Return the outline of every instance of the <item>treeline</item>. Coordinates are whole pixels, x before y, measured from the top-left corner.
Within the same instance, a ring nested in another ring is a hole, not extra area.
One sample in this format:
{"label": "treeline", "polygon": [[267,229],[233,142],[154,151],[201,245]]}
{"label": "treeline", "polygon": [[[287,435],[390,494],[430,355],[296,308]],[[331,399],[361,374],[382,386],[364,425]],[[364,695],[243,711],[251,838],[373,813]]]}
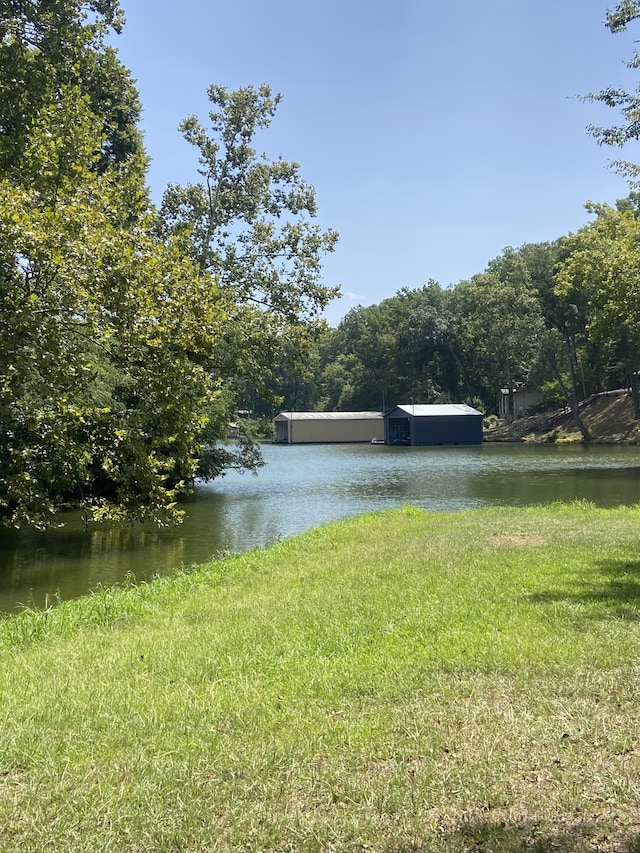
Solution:
{"label": "treeline", "polygon": [[496,412],[500,389],[523,385],[543,392],[542,406],[571,405],[582,429],[577,401],[594,392],[624,385],[632,388],[637,405],[636,371],[640,368],[640,245],[639,196],[633,193],[614,207],[589,205],[595,218],[577,233],[549,243],[527,244],[517,249],[508,248],[481,273],[448,289],[432,281],[420,289],[403,289],[375,306],[353,308],[335,329],[327,331],[314,350],[305,374],[282,370],[279,382],[283,409],[377,410],[408,402],[467,402],[488,413]]}
{"label": "treeline", "polygon": [[[382,409],[400,402],[468,401],[489,413],[496,411],[500,389],[522,384],[543,392],[542,405],[569,404],[585,439],[590,437],[579,415],[579,399],[597,391],[624,385],[632,392],[636,414],[640,418],[637,377],[640,366],[640,195],[635,191],[614,206],[588,203],[587,207],[595,219],[575,233],[550,243],[527,244],[517,249],[510,248],[489,263],[485,271],[448,289],[432,281],[419,290],[404,289],[378,305],[352,309],[335,330],[327,331],[308,359],[303,373],[281,366],[277,387],[283,409]],[[600,145],[621,148],[640,139],[640,86],[633,91],[610,87],[583,96],[583,101],[600,103],[620,112],[621,122],[611,127],[588,126],[587,130]],[[613,34],[623,32],[640,18],[640,0],[623,0],[605,14],[605,25]],[[640,164],[619,159],[611,165],[636,188],[640,181]],[[267,415],[269,408],[254,394],[249,403]],[[632,70],[640,68],[640,52],[636,51],[626,65]]]}

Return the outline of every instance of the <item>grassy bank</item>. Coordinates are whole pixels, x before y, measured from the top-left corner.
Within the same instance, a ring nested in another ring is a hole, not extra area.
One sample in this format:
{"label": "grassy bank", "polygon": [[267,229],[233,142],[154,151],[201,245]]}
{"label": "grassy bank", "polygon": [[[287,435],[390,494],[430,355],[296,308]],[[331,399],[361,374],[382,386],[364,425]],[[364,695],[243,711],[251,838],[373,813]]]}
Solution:
{"label": "grassy bank", "polygon": [[26,613],[0,621],[0,850],[129,851],[525,851],[640,851],[640,509],[601,510],[580,505],[517,510],[501,508],[432,515],[408,508],[332,524],[287,541],[146,585],[109,591],[41,613]]}

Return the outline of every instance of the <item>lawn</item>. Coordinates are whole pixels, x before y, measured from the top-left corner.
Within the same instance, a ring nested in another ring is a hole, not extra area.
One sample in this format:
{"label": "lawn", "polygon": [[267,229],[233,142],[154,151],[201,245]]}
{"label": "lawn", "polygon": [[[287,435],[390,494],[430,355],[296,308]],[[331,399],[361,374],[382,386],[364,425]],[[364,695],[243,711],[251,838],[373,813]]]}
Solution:
{"label": "lawn", "polygon": [[640,508],[601,509],[578,504],[521,509],[491,508],[453,513],[427,513],[408,507],[334,523],[264,549],[225,558],[150,583],[114,589],[38,612],[26,612],[0,621],[0,851],[414,851],[630,851],[640,852]]}

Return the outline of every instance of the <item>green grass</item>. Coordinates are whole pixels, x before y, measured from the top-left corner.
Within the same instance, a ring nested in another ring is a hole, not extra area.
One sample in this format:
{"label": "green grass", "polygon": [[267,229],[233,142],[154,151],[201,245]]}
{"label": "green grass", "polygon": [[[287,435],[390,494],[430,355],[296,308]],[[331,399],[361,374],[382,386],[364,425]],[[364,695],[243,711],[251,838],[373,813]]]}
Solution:
{"label": "green grass", "polygon": [[601,510],[583,504],[518,510],[501,508],[431,515],[411,508],[366,516],[319,528],[299,537],[146,584],[114,589],[38,612],[27,612],[0,621],[0,851],[30,851],[415,851],[640,851],[640,508]]}

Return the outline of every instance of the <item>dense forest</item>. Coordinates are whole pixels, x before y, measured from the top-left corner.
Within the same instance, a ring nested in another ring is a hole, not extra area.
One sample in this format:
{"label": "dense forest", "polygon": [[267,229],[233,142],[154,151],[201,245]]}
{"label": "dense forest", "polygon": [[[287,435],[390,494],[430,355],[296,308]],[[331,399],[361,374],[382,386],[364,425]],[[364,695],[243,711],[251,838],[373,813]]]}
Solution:
{"label": "dense forest", "polygon": [[[632,396],[636,415],[640,419],[638,376],[640,368],[639,287],[640,255],[640,164],[618,159],[611,166],[628,180],[632,192],[614,205],[587,203],[592,220],[575,234],[560,236],[551,243],[529,243],[517,248],[507,248],[471,279],[446,288],[431,279],[420,289],[403,288],[376,306],[353,308],[335,329],[329,329],[313,349],[302,372],[282,365],[277,383],[282,409],[358,410],[387,408],[405,402],[468,402],[488,414],[496,412],[501,389],[528,388],[541,392],[539,407],[570,406],[585,439],[589,437],[579,413],[579,400],[597,391],[626,386]],[[610,127],[588,126],[587,131],[602,145],[621,148],[640,139],[640,86],[633,93],[610,87],[583,96],[584,101],[601,103],[620,112],[623,123]],[[640,17],[639,0],[624,0],[606,14],[606,27],[613,33],[621,32]],[[246,403],[267,418],[273,410],[255,394]],[[640,67],[640,52],[636,52],[626,63],[631,70]]]}
{"label": "dense forest", "polygon": [[[466,402],[495,414],[501,388],[527,387],[541,392],[540,407],[570,406],[585,439],[589,436],[579,415],[579,398],[614,387],[627,387],[632,396],[636,415],[640,419],[640,403],[637,377],[640,365],[640,164],[619,158],[611,166],[628,179],[631,193],[614,206],[589,202],[585,207],[593,219],[575,234],[560,236],[551,243],[533,243],[507,249],[469,280],[447,288],[432,280],[420,289],[402,289],[376,306],[353,308],[335,329],[328,330],[312,351],[302,372],[282,366],[277,383],[282,409],[377,410],[408,402]],[[610,87],[582,96],[585,102],[598,102],[621,113],[622,123],[607,128],[589,124],[587,130],[600,145],[621,148],[640,139],[640,87],[631,92]],[[640,18],[639,0],[624,0],[606,14],[605,25],[615,35]],[[247,402],[266,417],[271,409],[255,395]],[[628,69],[640,68],[640,51],[627,60]]]}
{"label": "dense forest", "polygon": [[[500,390],[525,386],[542,392],[540,407],[571,405],[577,410],[577,401],[596,391],[628,386],[638,401],[636,373],[640,365],[637,274],[640,267],[640,197],[634,193],[614,207],[589,205],[594,220],[575,234],[547,243],[527,244],[517,249],[508,248],[471,279],[445,289],[432,280],[420,289],[404,289],[375,306],[353,308],[335,329],[328,330],[314,348],[304,373],[283,369],[277,383],[283,409],[358,410],[383,410],[404,402],[467,402],[488,414],[496,412]],[[270,409],[255,398],[247,403],[266,416]]]}
{"label": "dense forest", "polygon": [[[302,178],[298,164],[255,154],[254,138],[268,129],[281,99],[267,85],[229,90],[210,85],[208,123],[186,116],[179,129],[198,154],[199,166],[192,185],[169,185],[159,206],[150,202],[138,91],[110,42],[125,24],[118,0],[0,0],[0,523],[9,526],[58,524],[60,507],[80,507],[88,519],[150,519],[162,523],[179,518],[178,500],[197,478],[214,478],[230,467],[253,468],[261,462],[249,420],[241,420],[239,443],[227,445],[228,426],[242,408],[268,419],[279,409],[383,409],[400,402],[466,401],[492,413],[500,388],[522,384],[542,390],[545,404],[567,401],[578,416],[578,397],[615,385],[635,385],[640,359],[640,197],[633,192],[615,207],[591,204],[592,221],[575,234],[507,250],[473,278],[446,289],[431,280],[419,290],[404,289],[378,305],[351,310],[336,329],[327,329],[322,313],[338,290],[322,284],[322,257],[336,246],[337,234],[316,225],[315,190]],[[589,129],[600,144],[617,146],[639,139],[640,94],[607,89],[584,98],[602,102],[623,114],[621,127]],[[640,17],[640,1],[624,0],[606,18],[613,33]],[[616,166],[634,184],[640,170],[623,161]]]}

